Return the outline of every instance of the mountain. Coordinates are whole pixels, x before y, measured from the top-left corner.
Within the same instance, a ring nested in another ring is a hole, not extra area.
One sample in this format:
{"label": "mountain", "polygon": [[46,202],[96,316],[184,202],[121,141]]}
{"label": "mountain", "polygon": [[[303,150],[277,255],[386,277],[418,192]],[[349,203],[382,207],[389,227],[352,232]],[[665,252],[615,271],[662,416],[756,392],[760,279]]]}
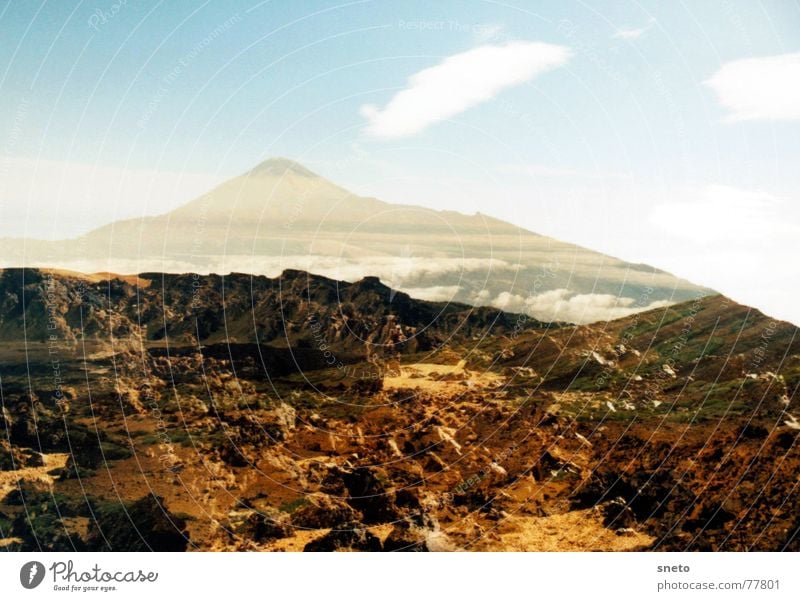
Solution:
{"label": "mountain", "polygon": [[393,288],[425,300],[485,305],[528,314],[545,321],[591,322],[616,318],[712,292],[652,267],[629,263],[567,243],[542,236],[481,214],[466,215],[451,211],[440,211],[357,196],[288,159],[271,159],[181,207],[163,215],[112,223],[72,240],[53,242],[8,239],[0,241],[4,267],[34,266],[65,269],[87,273],[106,272],[130,274],[146,272],[201,273],[243,272],[274,277],[287,268],[305,270],[350,282],[376,275]]}

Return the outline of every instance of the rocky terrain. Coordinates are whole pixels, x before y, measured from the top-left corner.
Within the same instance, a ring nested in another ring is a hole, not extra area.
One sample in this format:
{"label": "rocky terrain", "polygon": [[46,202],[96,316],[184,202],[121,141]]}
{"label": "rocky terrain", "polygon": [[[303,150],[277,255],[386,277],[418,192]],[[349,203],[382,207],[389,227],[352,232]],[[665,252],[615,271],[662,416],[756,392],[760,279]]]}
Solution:
{"label": "rocky terrain", "polygon": [[350,284],[291,270],[277,277],[142,274],[132,277],[75,274],[41,270],[4,270],[0,276],[0,547],[25,550],[264,550],[276,551],[643,550],[800,550],[800,469],[798,392],[800,356],[797,328],[718,296],[706,296],[613,321],[581,326],[545,322],[497,310],[415,300],[369,277]]}

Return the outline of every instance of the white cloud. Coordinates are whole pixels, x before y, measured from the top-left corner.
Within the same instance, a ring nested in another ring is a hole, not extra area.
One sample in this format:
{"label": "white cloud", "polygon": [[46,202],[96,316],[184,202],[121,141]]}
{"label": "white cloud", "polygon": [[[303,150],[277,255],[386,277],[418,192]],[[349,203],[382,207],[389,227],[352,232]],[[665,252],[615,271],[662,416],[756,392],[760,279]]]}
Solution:
{"label": "white cloud", "polygon": [[784,200],[761,191],[745,190],[729,186],[714,184],[695,192],[696,200],[655,205],[650,217],[651,223],[674,235],[702,243],[711,243],[725,241],[732,242],[739,246],[745,241],[755,241],[761,245],[782,236],[800,236],[800,227],[786,220],[779,210]]}
{"label": "white cloud", "polygon": [[731,122],[750,120],[800,120],[800,52],[769,57],[742,59],[725,63],[705,84],[714,90],[721,105],[730,111],[724,120]]}
{"label": "white cloud", "polygon": [[402,291],[408,294],[413,298],[423,300],[435,302],[444,301],[451,301],[458,293],[462,288],[456,285],[454,286],[436,286],[420,288],[405,288],[401,287]]}
{"label": "white cloud", "polygon": [[640,38],[652,28],[656,24],[656,19],[651,17],[648,21],[646,25],[638,28],[621,28],[616,30],[612,37],[615,38],[629,40],[634,40]]}
{"label": "white cloud", "polygon": [[432,257],[416,257],[412,259],[390,256],[364,256],[351,259],[319,256],[295,257],[290,263],[286,257],[280,258],[283,265],[290,266],[299,263],[305,264],[307,270],[343,280],[354,281],[366,275],[376,275],[390,287],[401,288],[412,281],[427,277],[435,277],[472,272],[514,271],[517,267],[506,261],[492,258]]}
{"label": "white cloud", "polygon": [[491,303],[494,307],[513,312],[522,312],[544,321],[561,321],[582,324],[618,319],[639,312],[667,306],[672,303],[665,301],[656,301],[645,307],[637,306],[635,298],[614,296],[609,294],[576,294],[566,289],[554,289],[532,296],[525,297],[507,292],[500,293]]}
{"label": "white cloud", "polygon": [[363,106],[361,111],[368,121],[366,132],[373,136],[383,138],[397,138],[414,135],[435,123],[452,117],[472,107],[491,99],[505,89],[523,83],[544,72],[564,64],[572,53],[567,47],[539,42],[514,41],[499,45],[484,45],[465,52],[447,57],[438,65],[423,70],[411,76],[405,89],[395,95],[382,110],[370,105]]}
{"label": "white cloud", "polygon": [[[198,262],[177,261],[169,257],[160,258],[147,256],[139,260],[134,257],[127,259],[114,258],[99,265],[96,260],[88,261],[70,260],[31,264],[44,267],[48,266],[89,273],[100,271],[129,274],[151,271],[211,273],[248,273],[276,277],[286,269],[299,269],[341,281],[354,282],[366,276],[376,276],[388,286],[427,300],[449,300],[463,288],[458,285],[415,286],[422,278],[431,277],[457,276],[470,273],[480,274],[517,271],[520,266],[496,258],[450,258],[416,257],[399,278],[396,268],[399,258],[390,256],[365,256],[358,258],[349,258],[314,254],[273,256],[227,254],[229,255],[197,255]],[[483,291],[480,295],[483,300],[488,301],[490,297],[489,291]]]}
{"label": "white cloud", "polygon": [[337,280],[353,282],[367,276],[376,276],[388,286],[405,291],[412,289],[422,290],[414,285],[418,280],[428,277],[456,276],[469,273],[485,274],[503,271],[512,273],[521,267],[507,261],[495,258],[447,257],[413,256],[413,259],[400,256],[381,255],[375,256],[366,255],[350,257],[318,254],[301,255],[263,256],[259,255],[227,255],[202,257],[202,261],[208,266],[203,270],[224,273],[235,271],[263,274],[273,278],[287,268],[300,269]]}
{"label": "white cloud", "polygon": [[476,306],[484,306],[490,302],[491,296],[491,292],[487,289],[482,289],[473,296],[472,303]]}

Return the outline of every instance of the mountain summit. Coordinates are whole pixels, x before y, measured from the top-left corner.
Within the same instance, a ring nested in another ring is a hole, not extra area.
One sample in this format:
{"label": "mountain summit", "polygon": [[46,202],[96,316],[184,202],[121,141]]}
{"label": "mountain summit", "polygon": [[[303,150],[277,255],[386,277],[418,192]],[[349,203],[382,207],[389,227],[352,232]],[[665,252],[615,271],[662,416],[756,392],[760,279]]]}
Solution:
{"label": "mountain summit", "polygon": [[0,241],[4,267],[31,266],[67,269],[86,273],[103,272],[134,274],[143,272],[202,273],[241,272],[274,277],[287,268],[304,270],[352,282],[373,275],[392,288],[429,301],[451,301],[490,306],[547,320],[583,323],[611,319],[697,297],[711,292],[653,267],[629,263],[581,247],[545,237],[482,214],[469,215],[403,204],[392,204],[350,192],[292,160],[278,157],[264,162],[167,214],[112,223],[74,240],[53,242],[33,241]]}
{"label": "mountain summit", "polygon": [[290,159],[278,157],[266,160],[260,163],[244,175],[257,176],[283,176],[289,174],[312,178],[320,177],[299,163]]}

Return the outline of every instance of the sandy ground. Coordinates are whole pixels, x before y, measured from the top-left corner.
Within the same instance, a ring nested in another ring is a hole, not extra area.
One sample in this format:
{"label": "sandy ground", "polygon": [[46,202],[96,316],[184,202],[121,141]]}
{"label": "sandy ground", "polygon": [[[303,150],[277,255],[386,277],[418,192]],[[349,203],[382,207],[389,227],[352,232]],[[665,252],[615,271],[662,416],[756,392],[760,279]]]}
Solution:
{"label": "sandy ground", "polygon": [[458,364],[453,365],[430,363],[417,363],[400,366],[399,371],[390,376],[384,377],[384,389],[399,389],[403,388],[418,389],[434,392],[455,392],[462,391],[466,388],[478,388],[489,389],[501,386],[505,378],[496,373],[472,371],[465,369],[465,362],[461,360]]}
{"label": "sandy ground", "polygon": [[469,549],[476,551],[533,551],[537,552],[554,551],[559,552],[582,551],[631,551],[644,549],[655,540],[651,537],[638,532],[627,530],[619,534],[604,527],[600,517],[594,509],[587,509],[543,517],[511,516],[502,520],[496,529],[488,532]]}
{"label": "sandy ground", "polygon": [[[18,470],[8,471],[0,471],[0,500],[17,488],[18,482],[22,480],[31,481],[36,481],[52,485],[54,481],[54,477],[47,473],[53,470],[64,468],[67,462],[68,454],[47,454],[43,456],[44,465],[40,467],[31,467]],[[11,543],[20,542],[19,539],[5,538],[0,538],[0,548],[1,548]]]}
{"label": "sandy ground", "polygon": [[81,279],[88,282],[95,283],[107,281],[113,279],[120,280],[130,284],[144,288],[149,286],[151,281],[139,278],[137,275],[127,275],[108,272],[86,273],[78,272],[66,269],[48,268],[40,268],[40,272],[61,276]]}
{"label": "sandy ground", "polygon": [[52,486],[55,478],[47,473],[53,470],[64,468],[67,462],[68,454],[63,454],[47,454],[43,456],[44,465],[40,467],[32,467],[11,471],[0,471],[0,498],[4,498],[9,493],[16,489],[18,481],[22,480],[42,482]]}
{"label": "sandy ground", "polygon": [[[330,529],[309,530],[297,529],[294,535],[286,538],[277,540],[270,543],[261,550],[267,551],[290,552],[302,552],[306,544],[322,537],[328,533]],[[393,525],[381,525],[367,529],[382,541],[386,539],[393,528]]]}

